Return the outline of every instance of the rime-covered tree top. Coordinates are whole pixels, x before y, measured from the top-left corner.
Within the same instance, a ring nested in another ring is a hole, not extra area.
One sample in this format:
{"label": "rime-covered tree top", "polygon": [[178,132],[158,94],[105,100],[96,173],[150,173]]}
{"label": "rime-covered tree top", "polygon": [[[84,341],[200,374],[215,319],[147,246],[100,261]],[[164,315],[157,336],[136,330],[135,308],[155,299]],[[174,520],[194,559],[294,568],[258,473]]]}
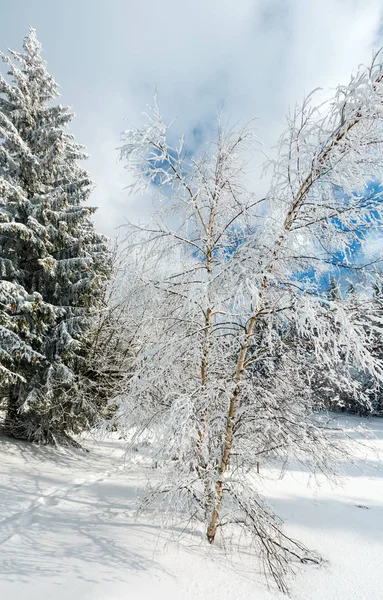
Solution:
{"label": "rime-covered tree top", "polygon": [[86,205],[93,184],[80,162],[88,156],[83,146],[77,143],[68,126],[74,116],[70,109],[53,103],[58,95],[58,85],[48,72],[35,31],[31,28],[23,43],[23,52],[10,51],[8,56],[0,54],[7,67],[7,76],[0,76],[0,325],[3,329],[0,345],[5,353],[3,366],[18,376],[24,377],[20,363],[21,357],[26,358],[30,368],[32,355],[36,363],[47,361],[52,370],[54,363],[67,363],[67,368],[78,349],[78,339],[86,328],[90,316],[99,305],[108,273],[108,252],[105,238],[95,231],[91,218],[94,208]]}

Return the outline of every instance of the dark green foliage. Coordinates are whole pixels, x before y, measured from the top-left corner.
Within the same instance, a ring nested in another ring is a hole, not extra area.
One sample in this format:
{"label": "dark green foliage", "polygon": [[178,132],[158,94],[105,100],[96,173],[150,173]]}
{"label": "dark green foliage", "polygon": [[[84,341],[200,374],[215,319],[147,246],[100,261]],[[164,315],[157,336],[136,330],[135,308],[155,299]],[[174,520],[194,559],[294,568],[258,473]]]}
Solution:
{"label": "dark green foliage", "polygon": [[58,95],[58,86],[47,71],[34,30],[32,28],[24,41],[24,53],[10,52],[11,58],[1,55],[8,68],[8,78],[0,77],[0,344],[1,393],[8,401],[6,427],[11,435],[40,442],[59,442],[66,439],[93,418],[94,408],[84,404],[79,394],[79,377],[87,354],[85,338],[103,307],[105,290],[110,271],[110,256],[106,239],[94,230],[91,216],[95,209],[86,205],[93,185],[80,163],[87,155],[67,128],[74,115],[68,109],[51,103]]}

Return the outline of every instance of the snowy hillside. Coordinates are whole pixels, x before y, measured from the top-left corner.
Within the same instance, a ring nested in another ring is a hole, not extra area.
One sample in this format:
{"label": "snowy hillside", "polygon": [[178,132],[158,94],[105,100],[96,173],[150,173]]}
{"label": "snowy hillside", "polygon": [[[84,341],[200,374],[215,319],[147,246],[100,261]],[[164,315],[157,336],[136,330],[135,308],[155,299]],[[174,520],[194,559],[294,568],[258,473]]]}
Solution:
{"label": "snowy hillside", "polygon": [[[25,597],[29,600],[147,600],[153,596],[158,600],[202,599],[241,600],[273,600],[285,597],[273,588],[268,589],[256,559],[242,543],[241,551],[226,556],[219,546],[208,547],[202,534],[195,530],[190,531],[184,523],[169,529],[161,528],[161,522],[155,515],[135,517],[135,498],[150,471],[140,455],[125,465],[123,442],[111,439],[101,442],[87,440],[88,453],[62,451],[15,442],[2,438],[0,482],[0,598],[14,600]],[[291,587],[292,597],[302,600],[381,600],[383,589],[380,576],[383,547],[383,474],[374,450],[383,449],[383,421],[376,419],[369,421],[372,433],[368,441],[371,450],[363,449],[368,460],[365,464],[359,457],[355,465],[345,464],[346,476],[341,486],[334,487],[319,476],[314,483],[307,473],[292,470],[281,480],[277,471],[261,469],[258,485],[285,521],[288,531],[311,548],[318,550],[328,562],[320,567],[307,566],[300,568]]]}

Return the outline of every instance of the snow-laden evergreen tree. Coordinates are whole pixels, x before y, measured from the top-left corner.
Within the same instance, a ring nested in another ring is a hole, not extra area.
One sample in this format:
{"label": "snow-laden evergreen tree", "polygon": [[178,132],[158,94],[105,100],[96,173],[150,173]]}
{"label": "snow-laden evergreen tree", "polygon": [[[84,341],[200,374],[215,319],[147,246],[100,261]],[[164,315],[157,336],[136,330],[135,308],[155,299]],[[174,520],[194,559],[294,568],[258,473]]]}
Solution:
{"label": "snow-laden evergreen tree", "polygon": [[[316,364],[311,380],[311,389],[316,399],[318,408],[325,408],[330,411],[348,412],[358,412],[366,415],[369,411],[369,396],[362,382],[365,376],[353,363],[349,361],[346,353],[342,356],[341,351],[338,363],[330,373],[327,365]],[[327,319],[334,331],[340,334],[342,325],[338,320],[337,315],[339,308],[347,314],[353,314],[362,320],[366,309],[370,315],[373,311],[373,306],[371,294],[362,292],[356,293],[354,284],[347,284],[347,280],[338,272],[336,277],[334,272],[323,286],[322,296],[326,298]],[[341,279],[345,290],[341,290]]]}
{"label": "snow-laden evergreen tree", "polygon": [[[345,301],[359,316],[360,320],[366,323],[366,327],[370,330],[369,346],[371,354],[377,359],[383,360],[383,324],[379,318],[383,313],[383,296],[382,275],[379,269],[374,275],[374,282],[371,290],[366,291],[353,284],[348,289]],[[357,414],[361,416],[383,416],[383,382],[378,382],[367,373],[353,365],[348,368],[348,377],[354,380],[359,389],[363,391],[366,401],[361,403],[358,394],[340,394],[337,409]]]}
{"label": "snow-laden evergreen tree", "polygon": [[31,28],[24,41],[22,53],[9,51],[9,56],[0,54],[8,73],[0,78],[0,351],[1,391],[7,398],[6,428],[11,435],[40,442],[61,442],[92,418],[93,408],[77,394],[78,375],[86,358],[85,337],[101,308],[109,272],[109,254],[106,238],[95,231],[91,218],[94,209],[86,204],[93,185],[81,163],[87,156],[83,147],[77,143],[67,127],[74,116],[69,109],[53,102],[58,96],[58,85],[48,72],[35,31]]}
{"label": "snow-laden evergreen tree", "polygon": [[[146,502],[162,496],[187,519],[196,518],[204,525],[208,542],[213,544],[218,532],[242,527],[280,589],[286,591],[290,560],[317,561],[317,557],[287,535],[270,506],[263,500],[255,465],[259,460],[302,461],[310,468],[331,474],[346,450],[326,415],[317,413],[326,406],[316,397],[311,378],[320,368],[328,382],[355,396],[361,406],[369,402],[364,389],[349,373],[353,368],[379,385],[383,384],[383,361],[372,349],[372,330],[383,323],[382,314],[365,295],[358,303],[345,301],[340,293],[328,293],[322,282],[337,261],[355,267],[354,246],[367,253],[370,234],[379,235],[383,216],[381,192],[370,181],[383,180],[383,65],[378,54],[369,68],[362,67],[348,85],[340,86],[328,103],[315,107],[312,94],[289,116],[286,130],[281,137],[277,157],[269,165],[273,172],[267,196],[257,199],[246,186],[246,167],[253,152],[254,135],[248,130],[220,132],[200,154],[190,153],[183,139],[174,144],[158,109],[146,115],[146,125],[125,131],[122,155],[137,178],[137,187],[146,188],[151,182],[159,203],[148,227],[130,227],[127,243],[143,294],[150,299],[150,309],[142,325],[144,343],[116,415],[116,423],[133,431],[136,441],[145,436],[150,443],[149,452],[162,470],[156,481],[153,475]],[[360,268],[359,273],[367,291],[371,276]]]}

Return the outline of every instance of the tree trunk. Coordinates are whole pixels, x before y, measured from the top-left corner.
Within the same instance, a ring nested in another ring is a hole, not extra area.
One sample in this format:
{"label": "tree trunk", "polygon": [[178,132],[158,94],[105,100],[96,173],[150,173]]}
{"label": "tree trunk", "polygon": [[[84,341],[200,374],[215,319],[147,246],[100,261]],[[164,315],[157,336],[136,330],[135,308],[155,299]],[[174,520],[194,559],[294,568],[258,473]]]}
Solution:
{"label": "tree trunk", "polygon": [[223,490],[223,478],[228,468],[233,439],[233,428],[237,405],[241,390],[241,380],[245,367],[245,360],[250,341],[259,312],[258,310],[250,321],[244,344],[242,348],[238,362],[235,378],[237,382],[230,402],[226,426],[224,447],[221,461],[219,466],[217,483],[216,484],[216,493],[215,504],[207,530],[207,538],[210,544],[214,542],[215,537],[219,521],[219,516],[222,504]]}
{"label": "tree trunk", "polygon": [[8,397],[6,415],[4,423],[4,428],[5,432],[8,436],[20,439],[26,439],[26,434],[24,421],[19,411],[20,405],[21,384],[15,384],[10,387]]}

